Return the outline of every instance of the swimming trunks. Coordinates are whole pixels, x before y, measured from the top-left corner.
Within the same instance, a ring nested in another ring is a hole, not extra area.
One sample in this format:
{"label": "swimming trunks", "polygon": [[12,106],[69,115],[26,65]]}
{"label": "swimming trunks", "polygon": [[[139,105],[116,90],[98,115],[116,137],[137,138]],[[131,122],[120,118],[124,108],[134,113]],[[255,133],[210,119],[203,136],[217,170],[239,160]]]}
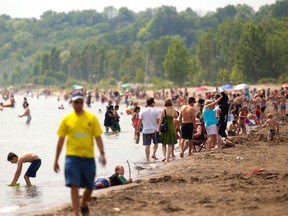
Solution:
{"label": "swimming trunks", "polygon": [[27,115],[26,125],[27,124],[29,124],[30,123],[32,119],[31,115]]}
{"label": "swimming trunks", "polygon": [[182,123],[181,128],[182,139],[192,139],[193,131],[193,123]]}
{"label": "swimming trunks", "polygon": [[[99,178],[98,177],[94,183],[94,189],[97,189],[106,188],[110,186],[110,183],[108,179],[104,178],[100,178],[102,177]],[[103,184],[102,188],[101,186],[100,188],[98,183],[101,183],[102,186]]]}
{"label": "swimming trunks", "polygon": [[32,177],[36,177],[36,173],[40,167],[41,165],[41,159],[36,159],[38,160],[33,160],[30,165],[28,169],[25,174],[25,176]]}

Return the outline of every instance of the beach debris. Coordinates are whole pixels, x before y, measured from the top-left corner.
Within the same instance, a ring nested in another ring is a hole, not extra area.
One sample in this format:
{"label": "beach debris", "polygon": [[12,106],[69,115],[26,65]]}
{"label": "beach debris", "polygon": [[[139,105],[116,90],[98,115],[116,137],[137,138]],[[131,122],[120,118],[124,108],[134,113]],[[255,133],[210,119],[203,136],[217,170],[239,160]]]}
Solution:
{"label": "beach debris", "polygon": [[146,169],[146,168],[139,165],[137,165],[134,161],[134,167],[138,172],[138,176],[139,174],[139,172],[142,170]]}
{"label": "beach debris", "polygon": [[238,156],[237,155],[236,159],[241,160],[243,160],[243,158]]}
{"label": "beach debris", "polygon": [[246,176],[254,173],[260,172],[266,169],[263,168],[259,168],[257,169],[256,169],[252,171],[248,172],[247,172],[242,173]]}
{"label": "beach debris", "polygon": [[116,207],[112,209],[117,212],[121,211],[121,209]]}

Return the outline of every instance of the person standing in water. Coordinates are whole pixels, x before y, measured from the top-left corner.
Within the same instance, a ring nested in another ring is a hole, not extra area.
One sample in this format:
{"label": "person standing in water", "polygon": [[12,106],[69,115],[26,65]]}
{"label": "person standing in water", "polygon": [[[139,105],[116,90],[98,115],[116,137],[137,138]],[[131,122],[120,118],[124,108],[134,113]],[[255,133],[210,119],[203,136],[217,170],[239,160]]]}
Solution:
{"label": "person standing in water", "polygon": [[31,164],[28,169],[24,175],[24,177],[27,186],[31,186],[30,177],[36,177],[36,174],[41,165],[41,160],[39,156],[37,154],[33,153],[26,153],[19,155],[19,156],[12,152],[10,152],[7,157],[7,161],[11,162],[13,164],[17,164],[17,169],[15,173],[12,181],[9,185],[9,186],[13,186],[18,183],[17,182],[20,176],[22,169],[22,167],[23,163],[27,163],[27,162],[31,163]]}
{"label": "person standing in water", "polygon": [[30,123],[32,119],[31,113],[30,111],[29,104],[30,103],[26,102],[24,103],[23,104],[23,108],[25,109],[23,114],[22,115],[18,115],[19,118],[21,118],[25,116],[27,116],[26,124],[30,124]]}

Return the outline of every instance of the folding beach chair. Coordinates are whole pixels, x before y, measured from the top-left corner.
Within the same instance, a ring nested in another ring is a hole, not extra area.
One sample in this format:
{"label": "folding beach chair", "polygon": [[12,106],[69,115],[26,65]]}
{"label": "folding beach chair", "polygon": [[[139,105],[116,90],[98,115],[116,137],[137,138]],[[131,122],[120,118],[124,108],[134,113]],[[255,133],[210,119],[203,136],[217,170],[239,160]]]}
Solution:
{"label": "folding beach chair", "polygon": [[203,139],[201,140],[197,140],[196,143],[194,139],[194,142],[192,138],[193,145],[199,146],[199,151],[200,153],[203,148],[206,149],[206,144],[208,137],[206,130],[203,124],[202,127]]}

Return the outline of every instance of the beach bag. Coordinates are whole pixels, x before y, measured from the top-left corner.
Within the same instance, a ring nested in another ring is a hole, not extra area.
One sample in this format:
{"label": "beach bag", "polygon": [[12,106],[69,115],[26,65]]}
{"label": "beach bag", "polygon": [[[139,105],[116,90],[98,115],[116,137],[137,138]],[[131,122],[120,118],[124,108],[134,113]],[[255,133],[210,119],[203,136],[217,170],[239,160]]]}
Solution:
{"label": "beach bag", "polygon": [[164,116],[162,122],[160,126],[160,132],[163,133],[168,131],[168,125],[164,118],[165,116],[166,118],[166,109],[164,109]]}

